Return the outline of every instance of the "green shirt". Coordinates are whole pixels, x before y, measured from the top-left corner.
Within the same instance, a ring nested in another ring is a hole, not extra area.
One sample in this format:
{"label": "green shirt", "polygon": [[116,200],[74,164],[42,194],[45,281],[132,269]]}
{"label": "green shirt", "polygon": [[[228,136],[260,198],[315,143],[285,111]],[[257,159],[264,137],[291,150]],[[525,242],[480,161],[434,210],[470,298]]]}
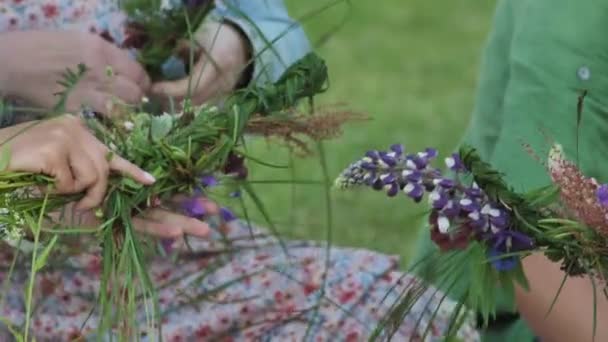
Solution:
{"label": "green shirt", "polygon": [[[475,106],[464,142],[477,148],[482,157],[505,175],[507,182],[517,190],[523,191],[550,184],[550,180],[545,168],[526,151],[522,144],[528,144],[544,160],[553,141],[563,144],[567,156],[576,159],[577,123],[577,101],[583,89],[587,91],[579,133],[579,164],[586,174],[608,182],[608,150],[603,140],[608,137],[608,41],[606,30],[608,19],[608,1],[594,0],[499,0],[494,23],[483,57]],[[522,320],[515,320],[504,324],[490,326],[484,335],[486,341],[533,341],[533,335]],[[418,259],[434,248],[427,227],[421,237]],[[502,293],[497,299],[501,312],[514,311],[513,298],[508,298]],[[464,284],[450,294],[456,299]]]}

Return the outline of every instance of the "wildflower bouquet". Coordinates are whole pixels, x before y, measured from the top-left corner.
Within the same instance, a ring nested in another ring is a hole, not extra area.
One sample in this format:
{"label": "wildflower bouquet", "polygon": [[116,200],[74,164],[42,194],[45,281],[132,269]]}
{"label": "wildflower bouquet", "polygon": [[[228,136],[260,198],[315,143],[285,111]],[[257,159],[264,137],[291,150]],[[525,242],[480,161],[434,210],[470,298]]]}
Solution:
{"label": "wildflower bouquet", "polygon": [[[605,283],[608,269],[608,185],[599,185],[596,179],[585,177],[575,164],[566,158],[560,145],[554,143],[548,156],[547,169],[554,184],[525,193],[517,193],[506,184],[501,174],[480,158],[473,147],[465,146],[444,160],[447,174],[431,164],[438,154],[432,147],[417,153],[406,153],[402,145],[397,144],[384,151],[371,151],[343,171],[336,181],[336,187],[366,186],[394,197],[403,194],[416,203],[421,202],[426,195],[430,209],[429,222],[430,236],[441,252],[437,255],[429,256],[424,261],[433,274],[428,275],[429,280],[444,287],[452,288],[467,266],[474,268],[466,282],[470,285],[461,299],[462,310],[465,306],[480,313],[485,322],[495,313],[494,292],[498,285],[512,293],[515,284],[528,287],[520,260],[534,252],[544,253],[550,260],[560,263],[567,276],[587,276],[594,283],[599,280]],[[413,299],[410,293],[403,296],[404,303],[395,306],[395,314],[402,312]],[[390,328],[391,315],[378,329],[382,331]]]}
{"label": "wildflower bouquet", "polygon": [[[154,115],[129,108],[117,108],[123,111],[118,119],[110,119],[85,110],[80,114],[94,134],[113,151],[152,173],[157,180],[153,186],[144,187],[129,179],[118,176],[111,178],[104,205],[96,213],[102,223],[98,229],[85,231],[73,225],[61,209],[81,196],[41,195],[35,189],[52,184],[53,180],[40,175],[0,171],[0,206],[6,215],[0,215],[3,238],[16,246],[28,243],[26,237],[31,237],[32,269],[24,331],[26,340],[32,307],[31,296],[36,272],[45,267],[49,258],[62,251],[63,234],[92,233],[94,242],[102,247],[103,267],[101,287],[109,290],[99,292],[99,303],[101,310],[100,335],[118,326],[125,337],[132,336],[136,309],[143,302],[150,312],[150,322],[156,322],[157,316],[154,286],[146,271],[147,256],[156,253],[160,245],[136,233],[133,228],[132,217],[151,207],[174,205],[172,199],[177,194],[204,195],[220,203],[225,203],[242,192],[259,202],[247,178],[246,160],[272,166],[249,155],[244,140],[246,133],[281,138],[293,147],[306,148],[306,139],[320,141],[335,136],[343,123],[352,117],[347,114],[298,114],[295,109],[299,100],[312,97],[325,90],[327,71],[324,61],[314,54],[309,54],[286,71],[277,83],[237,90],[220,106],[192,106],[187,102],[179,113]],[[199,203],[186,197],[174,208],[196,219],[205,214]],[[219,220],[223,223],[236,219],[229,208],[223,206]],[[81,67],[79,73],[69,72],[73,81],[87,70]],[[3,163],[7,163],[9,155],[5,153]]]}

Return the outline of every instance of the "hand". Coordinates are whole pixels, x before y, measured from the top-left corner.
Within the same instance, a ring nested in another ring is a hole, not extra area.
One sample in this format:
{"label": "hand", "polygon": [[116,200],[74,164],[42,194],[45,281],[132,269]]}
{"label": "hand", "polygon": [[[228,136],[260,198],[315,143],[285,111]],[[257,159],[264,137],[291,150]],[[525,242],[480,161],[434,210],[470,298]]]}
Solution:
{"label": "hand", "polygon": [[[0,51],[0,93],[22,99],[31,105],[50,110],[59,100],[55,94],[66,89],[57,83],[68,67],[74,71],[81,62],[89,69],[69,95],[65,109],[72,112],[80,110],[84,104],[101,113],[109,113],[113,102],[120,101],[130,104],[139,103],[149,87],[150,83],[148,76],[141,66],[133,60],[127,51],[118,48],[97,35],[73,31],[38,31],[32,30],[0,33],[0,46],[9,47]],[[113,76],[108,76],[108,67],[112,68]]]}
{"label": "hand", "polygon": [[[164,209],[158,208],[151,208],[140,215],[133,218],[133,223],[136,230],[143,233],[163,238],[176,239],[186,235],[198,237],[207,237],[210,232],[208,224],[196,218],[193,218]],[[214,216],[219,214],[219,207],[214,203],[202,197],[187,199],[190,203],[195,202],[197,207],[200,207],[205,217]],[[186,196],[175,196],[172,201],[179,204],[184,202]]]}
{"label": "hand", "polygon": [[11,155],[8,170],[41,173],[55,178],[55,186],[53,190],[61,194],[87,192],[77,205],[77,210],[84,210],[97,207],[104,199],[110,172],[114,171],[130,177],[141,184],[149,185],[155,182],[154,177],[121,157],[113,155],[108,162],[109,149],[94,137],[79,118],[69,115],[65,115],[60,117],[44,121],[25,123],[1,130],[2,143],[10,145]]}
{"label": "hand", "polygon": [[[157,207],[151,208],[132,218],[133,225],[136,231],[160,238],[169,239],[178,239],[186,235],[188,235],[202,238],[207,237],[210,232],[209,225],[198,219],[185,216],[168,210]],[[54,219],[57,221],[63,220],[63,224],[74,226],[87,227],[95,228],[102,224],[92,211],[79,211],[78,215],[74,215],[74,210],[70,204],[63,210],[60,218],[59,214],[54,215]],[[219,209],[216,204],[204,198],[200,197],[195,199],[205,212],[205,216],[213,216],[219,214]],[[182,202],[185,196],[176,196],[172,201],[177,203]],[[72,221],[64,222],[68,219]]]}
{"label": "hand", "polygon": [[194,38],[199,45],[203,48],[203,52],[192,68],[189,76],[181,80],[159,82],[152,85],[151,92],[157,96],[173,98],[174,100],[181,101],[188,96],[190,88],[192,103],[200,104],[216,97],[228,94],[234,90],[248,62],[249,41],[238,30],[230,24],[212,22],[207,24],[196,32]]}

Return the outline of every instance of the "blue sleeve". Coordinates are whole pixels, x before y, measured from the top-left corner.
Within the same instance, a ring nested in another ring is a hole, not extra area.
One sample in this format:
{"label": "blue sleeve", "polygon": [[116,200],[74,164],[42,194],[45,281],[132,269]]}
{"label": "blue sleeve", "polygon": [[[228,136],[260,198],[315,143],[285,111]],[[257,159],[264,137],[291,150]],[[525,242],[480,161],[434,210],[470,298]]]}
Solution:
{"label": "blue sleeve", "polygon": [[310,52],[311,46],[301,26],[289,17],[287,10],[282,0],[217,0],[212,16],[220,20],[227,20],[238,26],[248,38],[252,46],[253,66],[253,75],[252,82],[261,83],[274,82],[278,80],[287,68]]}

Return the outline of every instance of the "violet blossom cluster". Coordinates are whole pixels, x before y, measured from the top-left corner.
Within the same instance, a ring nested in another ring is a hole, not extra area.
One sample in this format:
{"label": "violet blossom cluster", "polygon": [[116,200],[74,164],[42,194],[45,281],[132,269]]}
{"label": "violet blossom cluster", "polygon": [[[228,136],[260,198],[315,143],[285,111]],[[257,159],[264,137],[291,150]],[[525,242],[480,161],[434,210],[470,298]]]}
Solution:
{"label": "violet blossom cluster", "polygon": [[444,176],[441,171],[430,164],[438,155],[437,150],[429,148],[422,152],[407,154],[402,145],[391,145],[388,151],[368,151],[364,157],[343,171],[336,181],[336,186],[342,188],[360,185],[368,186],[376,190],[385,192],[390,198],[402,193],[418,204],[426,194],[432,210],[430,217],[431,231],[431,238],[443,250],[465,248],[473,240],[483,241],[488,246],[493,265],[499,270],[509,270],[517,264],[517,258],[513,256],[500,257],[507,253],[513,253],[532,249],[535,245],[530,237],[512,228],[509,210],[501,204],[493,202],[475,182],[467,185],[461,180],[471,174],[465,167],[458,153],[453,154],[445,159],[445,165],[451,171],[452,177]]}

